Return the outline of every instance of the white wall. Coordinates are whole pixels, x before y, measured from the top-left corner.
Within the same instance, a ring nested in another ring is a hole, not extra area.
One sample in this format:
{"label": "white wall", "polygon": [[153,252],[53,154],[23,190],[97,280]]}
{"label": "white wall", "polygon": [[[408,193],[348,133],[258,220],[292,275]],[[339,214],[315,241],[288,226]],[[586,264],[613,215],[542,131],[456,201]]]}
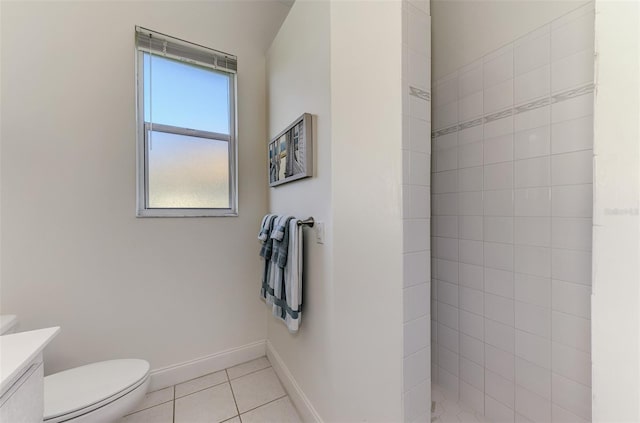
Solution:
{"label": "white wall", "polygon": [[[311,215],[326,222],[326,243],[317,246],[307,229],[307,277],[305,281],[302,325],[299,334],[292,336],[277,322],[269,323],[269,340],[320,417],[326,421],[399,421],[402,416],[401,403],[402,311],[401,274],[402,231],[400,218],[401,150],[401,2],[317,2],[297,1],[269,51],[269,85],[270,135],[274,135],[299,114],[306,112],[317,114],[317,165],[315,178],[270,189],[271,211],[293,213],[301,217]],[[381,66],[381,52],[385,52],[384,60],[398,66]]]}
{"label": "white wall", "polygon": [[506,1],[496,0],[433,0],[431,4],[433,20],[433,76],[437,79],[507,43],[541,26],[555,18],[583,4],[585,0],[510,0]]}
{"label": "white wall", "polygon": [[[258,296],[260,270],[256,233],[261,217],[267,211],[266,168],[265,52],[288,10],[281,2],[2,2],[2,211],[2,312],[18,314],[22,330],[59,324],[63,330],[46,352],[48,373],[91,361],[123,357],[138,357],[150,360],[152,369],[175,364],[265,339],[264,307]],[[145,219],[135,218],[135,143],[134,28],[136,24],[238,55],[239,64],[239,218],[201,218]]]}
{"label": "white wall", "polygon": [[596,0],[596,70],[594,170],[595,174],[594,205],[594,236],[592,317],[593,373],[593,420],[599,422],[640,422],[640,314],[640,292],[638,282],[640,278],[640,224],[638,215],[640,178],[640,151],[638,141],[640,137],[640,8],[637,2],[614,2]]}

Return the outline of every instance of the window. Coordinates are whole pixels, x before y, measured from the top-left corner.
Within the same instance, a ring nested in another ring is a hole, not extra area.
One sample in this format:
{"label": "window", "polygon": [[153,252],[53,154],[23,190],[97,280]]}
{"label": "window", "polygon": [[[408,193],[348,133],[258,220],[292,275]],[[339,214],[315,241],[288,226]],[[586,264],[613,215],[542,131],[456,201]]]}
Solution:
{"label": "window", "polygon": [[137,215],[153,217],[172,216],[237,216],[235,95],[237,62],[236,57],[136,26],[137,63],[138,153]]}

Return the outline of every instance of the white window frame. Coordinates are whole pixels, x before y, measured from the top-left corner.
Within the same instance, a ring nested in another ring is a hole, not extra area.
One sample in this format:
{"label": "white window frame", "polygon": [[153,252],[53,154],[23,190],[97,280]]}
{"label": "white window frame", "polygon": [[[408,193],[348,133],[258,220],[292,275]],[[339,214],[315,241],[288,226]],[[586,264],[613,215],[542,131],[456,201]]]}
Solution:
{"label": "white window frame", "polygon": [[[204,47],[140,27],[136,27],[136,38],[147,35],[177,47],[182,51],[194,51],[193,55],[188,54],[184,56],[172,54],[165,49],[161,51],[148,48],[138,41],[136,42],[137,152],[137,217],[233,217],[238,216],[237,159],[237,144],[236,140],[237,126],[236,114],[237,110],[237,77],[236,70],[229,67],[226,59],[232,59],[234,64],[238,62],[235,56]],[[154,208],[148,207],[149,188],[148,183],[148,135],[150,127],[155,132],[162,132],[228,142],[229,180],[229,208]],[[193,129],[146,122],[144,106],[144,52],[202,66],[226,74],[229,78],[229,135]],[[209,59],[211,57],[211,63],[193,59],[193,57]]]}

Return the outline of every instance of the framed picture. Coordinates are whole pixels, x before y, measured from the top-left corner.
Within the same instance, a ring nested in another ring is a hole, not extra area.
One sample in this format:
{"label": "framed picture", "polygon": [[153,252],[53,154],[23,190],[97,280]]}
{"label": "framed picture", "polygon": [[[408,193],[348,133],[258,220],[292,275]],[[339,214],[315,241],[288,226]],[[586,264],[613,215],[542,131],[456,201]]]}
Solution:
{"label": "framed picture", "polygon": [[311,176],[313,175],[313,161],[312,118],[311,114],[305,113],[297,119],[273,139],[269,143],[268,148],[269,170],[269,185],[272,187]]}

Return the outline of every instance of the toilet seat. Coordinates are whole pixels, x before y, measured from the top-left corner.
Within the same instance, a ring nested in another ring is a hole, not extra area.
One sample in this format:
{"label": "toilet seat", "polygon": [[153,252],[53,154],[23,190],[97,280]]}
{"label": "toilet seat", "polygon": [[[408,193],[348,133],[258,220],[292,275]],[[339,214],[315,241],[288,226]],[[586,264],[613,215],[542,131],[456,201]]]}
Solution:
{"label": "toilet seat", "polygon": [[143,387],[145,392],[149,377],[149,363],[143,360],[131,359],[121,359],[94,363],[60,372],[44,378],[44,423],[57,423],[67,421],[85,415],[110,404],[132,392]]}

